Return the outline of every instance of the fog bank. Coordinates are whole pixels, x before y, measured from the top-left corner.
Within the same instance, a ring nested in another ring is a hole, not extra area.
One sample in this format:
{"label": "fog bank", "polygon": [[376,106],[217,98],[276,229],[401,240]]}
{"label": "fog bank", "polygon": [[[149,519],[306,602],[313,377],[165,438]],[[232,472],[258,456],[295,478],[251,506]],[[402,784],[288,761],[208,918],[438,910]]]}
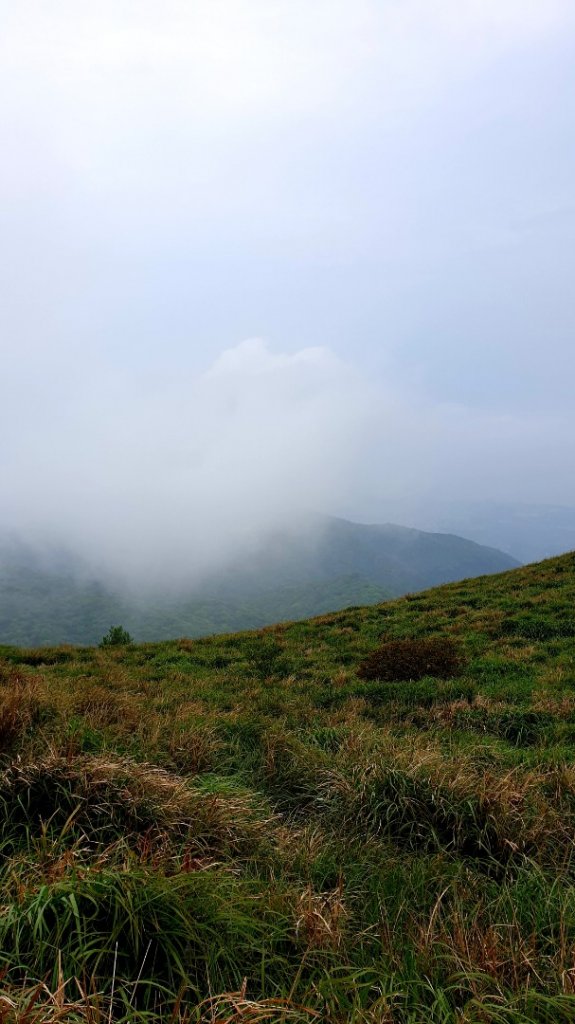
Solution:
{"label": "fog bank", "polygon": [[[394,510],[456,502],[575,506],[575,373],[573,259],[575,244],[575,6],[571,0],[428,0],[200,0],[157,3],[20,0],[3,6],[0,45],[0,531],[85,562],[87,570],[140,587],[184,583],[243,556],[276,530],[299,527],[317,512],[380,523]],[[414,526],[454,520],[418,514]]]}
{"label": "fog bank", "polygon": [[100,369],[97,379],[79,380],[68,394],[51,396],[49,382],[42,400],[44,420],[36,407],[33,425],[22,420],[20,432],[13,431],[11,450],[4,453],[1,526],[40,547],[63,548],[82,557],[95,574],[137,584],[187,585],[265,542],[270,531],[308,527],[314,513],[339,506],[350,487],[359,453],[366,442],[370,412],[366,387],[352,369],[323,347],[302,349],[292,354],[273,353],[263,340],[251,339],[225,351],[201,375],[170,370],[163,376]]}
{"label": "fog bank", "polygon": [[[70,366],[64,351],[54,351],[52,366],[14,361],[0,418],[3,433],[0,535],[13,535],[51,559],[118,586],[151,589],[192,588],[219,570],[245,558],[285,532],[307,532],[310,545],[326,513],[366,522],[400,521],[431,530],[442,522],[426,514],[436,502],[471,500],[528,501],[556,492],[559,480],[569,495],[574,478],[561,470],[571,459],[572,426],[560,417],[532,418],[475,411],[450,404],[433,404],[416,388],[371,381],[323,345],[284,352],[257,337],[228,348],[200,372],[166,364],[149,373],[105,361]],[[494,533],[489,543],[507,547]]]}

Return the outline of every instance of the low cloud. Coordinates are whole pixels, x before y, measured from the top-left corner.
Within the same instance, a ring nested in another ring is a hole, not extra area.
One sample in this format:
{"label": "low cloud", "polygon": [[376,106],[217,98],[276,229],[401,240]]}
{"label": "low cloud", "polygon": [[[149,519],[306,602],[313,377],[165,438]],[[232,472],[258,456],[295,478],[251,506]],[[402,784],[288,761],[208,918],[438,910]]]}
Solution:
{"label": "low cloud", "polygon": [[[325,346],[279,351],[257,337],[226,349],[205,370],[196,373],[180,364],[152,372],[101,359],[71,364],[66,348],[33,368],[14,351],[0,422],[4,444],[2,463],[3,496],[0,531],[17,535],[42,550],[66,550],[82,559],[88,572],[113,583],[153,589],[189,587],[256,549],[278,530],[310,529],[319,514],[334,514],[365,521],[382,521],[411,502],[477,500],[571,502],[573,419],[558,415],[524,417],[432,401],[414,382],[370,382]],[[566,481],[562,494],[557,489],[557,479]]]}
{"label": "low cloud", "polygon": [[206,371],[197,375],[176,374],[160,381],[101,366],[84,385],[76,378],[75,397],[59,395],[43,421],[36,419],[33,429],[20,429],[12,420],[11,443],[4,470],[5,494],[3,528],[20,530],[23,537],[78,551],[96,571],[132,582],[188,583],[256,545],[273,529],[292,526],[314,512],[339,507],[348,487],[369,427],[365,386],[351,368],[324,347],[307,348],[290,354],[273,351],[263,340],[251,339],[224,351]]}
{"label": "low cloud", "polygon": [[[0,373],[0,533],[17,530],[27,540],[80,552],[92,570],[139,584],[194,579],[247,551],[274,528],[301,522],[313,510],[375,521],[385,518],[387,503],[419,498],[575,503],[571,257],[573,248],[572,56],[575,9],[572,0],[324,0],[311,5],[303,0],[209,0],[87,5],[23,0],[6,12],[0,44],[1,230]],[[254,328],[272,339],[241,341]]]}

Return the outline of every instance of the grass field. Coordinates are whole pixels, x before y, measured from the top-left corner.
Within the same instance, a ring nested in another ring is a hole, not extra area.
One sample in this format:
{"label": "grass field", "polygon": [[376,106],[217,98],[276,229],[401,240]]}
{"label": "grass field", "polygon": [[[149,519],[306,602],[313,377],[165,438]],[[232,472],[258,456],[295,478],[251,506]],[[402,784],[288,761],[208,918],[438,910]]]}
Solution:
{"label": "grass field", "polygon": [[[0,649],[0,805],[2,816],[0,875],[0,1024],[160,1022],[327,1022],[331,1024],[561,1024],[575,1019],[575,558],[573,554],[501,575],[458,583],[396,601],[243,634],[113,648]],[[427,638],[454,641],[460,656],[456,674],[410,679],[365,679],[357,672],[362,661],[385,641]]]}

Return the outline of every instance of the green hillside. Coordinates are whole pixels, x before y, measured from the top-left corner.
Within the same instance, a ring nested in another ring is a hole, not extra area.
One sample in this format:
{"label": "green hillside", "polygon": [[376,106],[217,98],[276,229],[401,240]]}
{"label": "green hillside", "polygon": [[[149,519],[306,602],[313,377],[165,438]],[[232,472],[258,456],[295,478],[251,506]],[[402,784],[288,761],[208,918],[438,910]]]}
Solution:
{"label": "green hillside", "polygon": [[[2,1022],[246,1022],[356,1024],[543,1024],[575,1021],[575,554],[536,565],[409,595],[398,600],[240,634],[108,648],[0,648],[0,708],[2,847],[0,870],[0,1013]],[[368,679],[361,663],[382,645],[380,678]]]}

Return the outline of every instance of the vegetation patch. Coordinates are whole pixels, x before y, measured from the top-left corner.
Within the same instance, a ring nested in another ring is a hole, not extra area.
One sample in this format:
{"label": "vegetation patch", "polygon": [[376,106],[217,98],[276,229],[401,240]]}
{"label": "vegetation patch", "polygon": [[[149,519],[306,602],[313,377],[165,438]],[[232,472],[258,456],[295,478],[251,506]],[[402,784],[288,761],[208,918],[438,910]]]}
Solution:
{"label": "vegetation patch", "polygon": [[385,643],[361,662],[356,673],[359,677],[366,680],[397,681],[415,681],[427,676],[442,678],[449,678],[459,674],[463,666],[463,659],[455,642],[450,637],[411,638],[400,640],[393,640]]}

